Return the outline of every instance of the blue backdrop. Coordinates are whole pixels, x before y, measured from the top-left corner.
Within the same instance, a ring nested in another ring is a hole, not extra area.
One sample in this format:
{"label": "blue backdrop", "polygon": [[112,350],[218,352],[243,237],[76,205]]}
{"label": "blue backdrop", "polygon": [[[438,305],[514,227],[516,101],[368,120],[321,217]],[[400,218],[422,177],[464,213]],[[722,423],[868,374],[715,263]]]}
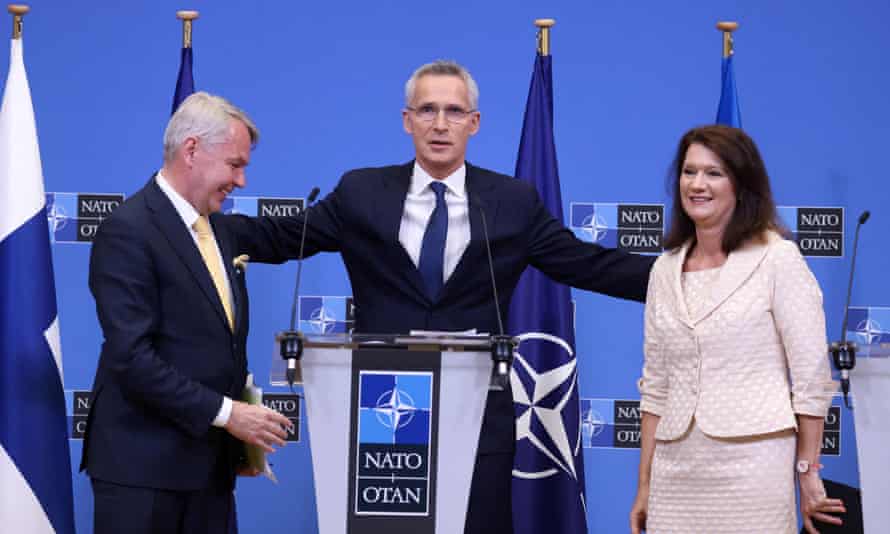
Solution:
{"label": "blue backdrop", "polygon": [[[761,147],[784,218],[793,229],[812,232],[819,249],[844,242],[843,256],[809,257],[809,263],[823,287],[830,339],[838,338],[855,219],[864,208],[873,214],[860,239],[859,278],[853,289],[853,304],[864,307],[890,306],[890,257],[881,247],[890,228],[890,190],[883,167],[890,128],[886,55],[890,42],[884,23],[890,15],[890,3],[874,1],[622,2],[453,2],[436,6],[392,1],[307,3],[277,2],[93,2],[88,5],[35,0],[25,22],[24,49],[35,109],[46,186],[56,206],[54,255],[67,396],[73,426],[79,419],[74,392],[90,389],[102,338],[87,285],[89,242],[72,243],[115,203],[87,202],[86,193],[132,195],[161,165],[161,142],[179,67],[181,28],[174,11],[190,7],[202,11],[193,31],[195,88],[222,94],[250,112],[262,132],[241,197],[302,197],[316,184],[326,194],[348,168],[408,161],[413,148],[400,123],[404,82],[414,68],[435,58],[453,58],[469,67],[481,87],[482,130],[470,143],[470,161],[508,174],[514,169],[535,51],[534,17],[553,17],[554,128],[566,221],[585,239],[634,234],[618,218],[625,204],[665,205],[665,177],[677,140],[688,127],[714,121],[720,90],[721,37],[713,24],[718,20],[737,20],[735,71],[744,126]],[[588,523],[592,532],[624,532],[636,484],[635,405],[641,358],[642,306],[573,291],[585,446]],[[310,430],[303,425],[301,439],[272,456],[280,484],[263,479],[241,481],[237,494],[241,532],[316,532],[309,452]],[[269,384],[272,335],[286,326],[294,267],[251,266],[248,273],[253,327],[249,338],[250,365],[260,385],[273,392],[285,392]],[[851,412],[838,408],[838,432],[828,431],[825,477],[858,487]],[[350,289],[339,257],[330,254],[306,262],[302,289],[306,296],[347,297]],[[333,298],[303,302],[304,327],[347,327],[347,300]],[[77,531],[90,533],[92,498],[87,477],[73,472]],[[81,441],[70,440],[73,466],[79,462]],[[256,210],[254,198],[240,198],[231,205]],[[830,219],[841,213],[845,220],[832,226]]]}

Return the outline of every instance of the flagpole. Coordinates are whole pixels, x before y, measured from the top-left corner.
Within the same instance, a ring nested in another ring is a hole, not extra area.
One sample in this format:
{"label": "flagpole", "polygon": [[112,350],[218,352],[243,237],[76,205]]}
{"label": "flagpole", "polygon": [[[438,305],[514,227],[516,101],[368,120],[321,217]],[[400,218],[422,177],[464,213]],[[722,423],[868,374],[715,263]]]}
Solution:
{"label": "flagpole", "polygon": [[199,12],[194,10],[181,10],[176,12],[176,17],[182,21],[183,27],[183,48],[191,48],[192,34],[192,22],[199,17]]}
{"label": "flagpole", "polygon": [[194,10],[180,10],[176,12],[176,17],[182,21],[182,47],[180,53],[180,66],[171,110],[171,114],[175,112],[181,103],[190,95],[194,92],[194,82],[192,68],[193,60],[192,39],[193,21],[199,17],[199,12]]}
{"label": "flagpole", "polygon": [[723,32],[723,57],[726,58],[730,57],[733,53],[733,32],[738,29],[739,25],[737,22],[731,21],[721,21],[716,24],[717,29]]}
{"label": "flagpole", "polygon": [[537,53],[541,56],[546,56],[550,55],[550,29],[555,23],[555,19],[537,19],[533,22],[538,29],[537,38]]}
{"label": "flagpole", "polygon": [[13,24],[12,39],[21,39],[23,23],[22,19],[24,15],[28,13],[30,9],[28,5],[20,4],[10,4],[7,9],[9,13],[13,15]]}

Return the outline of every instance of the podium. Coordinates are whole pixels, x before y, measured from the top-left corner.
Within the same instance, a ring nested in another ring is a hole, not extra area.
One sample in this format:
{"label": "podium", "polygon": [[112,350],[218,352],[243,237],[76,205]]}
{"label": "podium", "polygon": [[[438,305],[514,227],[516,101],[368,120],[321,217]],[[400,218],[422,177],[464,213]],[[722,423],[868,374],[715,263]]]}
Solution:
{"label": "podium", "polygon": [[863,514],[863,526],[866,533],[887,532],[890,527],[890,509],[887,505],[887,497],[890,493],[890,426],[890,355],[890,343],[861,345],[856,366],[850,373],[852,389],[855,401],[854,414]]}
{"label": "podium", "polygon": [[339,334],[304,336],[304,351],[300,364],[308,419],[319,528],[319,534],[410,534],[457,533],[463,532],[478,441],[492,368],[489,338],[472,336],[384,336]]}

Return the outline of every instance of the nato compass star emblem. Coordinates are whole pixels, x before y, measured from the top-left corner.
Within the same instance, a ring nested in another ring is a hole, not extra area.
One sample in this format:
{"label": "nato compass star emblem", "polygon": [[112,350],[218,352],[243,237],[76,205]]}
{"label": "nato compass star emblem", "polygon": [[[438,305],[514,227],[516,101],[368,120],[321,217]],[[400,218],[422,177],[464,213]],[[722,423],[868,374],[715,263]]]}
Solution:
{"label": "nato compass star emblem", "polygon": [[[577,420],[572,424],[566,421],[565,411],[568,407],[577,410],[577,405],[570,406],[576,386],[576,360],[571,346],[564,339],[545,333],[531,332],[518,335],[520,344],[515,354],[514,364],[511,370],[511,382],[517,415],[516,432],[517,458],[523,448],[530,447],[533,451],[533,466],[522,466],[513,470],[513,476],[528,479],[538,479],[550,477],[562,471],[577,480],[579,475],[576,470],[575,461],[581,442],[581,429]],[[566,353],[563,363],[551,369],[536,369],[520,354],[525,341],[554,344]],[[521,366],[522,378],[516,366]]]}
{"label": "nato compass star emblem", "polygon": [[591,242],[595,243],[601,240],[606,234],[608,230],[608,226],[604,218],[594,212],[583,219],[580,227],[582,232],[589,237]]}
{"label": "nato compass star emblem", "polygon": [[378,399],[374,411],[379,422],[384,426],[393,430],[398,430],[408,425],[414,417],[416,410],[416,405],[414,401],[408,393],[397,388],[384,392]]}
{"label": "nato compass star emblem", "polygon": [[329,332],[333,329],[336,322],[336,317],[332,314],[323,306],[312,311],[308,322],[318,333],[325,334]]}
{"label": "nato compass star emblem", "polygon": [[57,203],[53,201],[47,213],[48,225],[53,234],[66,226],[69,218],[62,207]]}
{"label": "nato compass star emblem", "polygon": [[605,420],[601,414],[592,408],[588,408],[582,415],[581,424],[581,428],[584,439],[585,447],[591,447],[593,438],[601,434],[605,427]]}
{"label": "nato compass star emblem", "polygon": [[856,328],[856,332],[860,338],[864,341],[865,344],[871,344],[880,339],[885,332],[882,329],[881,325],[876,321],[872,319],[866,319],[858,324]]}

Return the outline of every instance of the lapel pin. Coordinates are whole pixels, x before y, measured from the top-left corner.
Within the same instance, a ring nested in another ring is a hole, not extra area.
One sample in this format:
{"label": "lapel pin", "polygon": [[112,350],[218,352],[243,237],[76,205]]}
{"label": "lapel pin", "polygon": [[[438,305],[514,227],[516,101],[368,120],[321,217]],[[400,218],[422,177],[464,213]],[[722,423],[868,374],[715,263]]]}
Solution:
{"label": "lapel pin", "polygon": [[245,272],[250,259],[249,255],[243,254],[238,256],[233,259],[233,265],[235,269],[241,272]]}

